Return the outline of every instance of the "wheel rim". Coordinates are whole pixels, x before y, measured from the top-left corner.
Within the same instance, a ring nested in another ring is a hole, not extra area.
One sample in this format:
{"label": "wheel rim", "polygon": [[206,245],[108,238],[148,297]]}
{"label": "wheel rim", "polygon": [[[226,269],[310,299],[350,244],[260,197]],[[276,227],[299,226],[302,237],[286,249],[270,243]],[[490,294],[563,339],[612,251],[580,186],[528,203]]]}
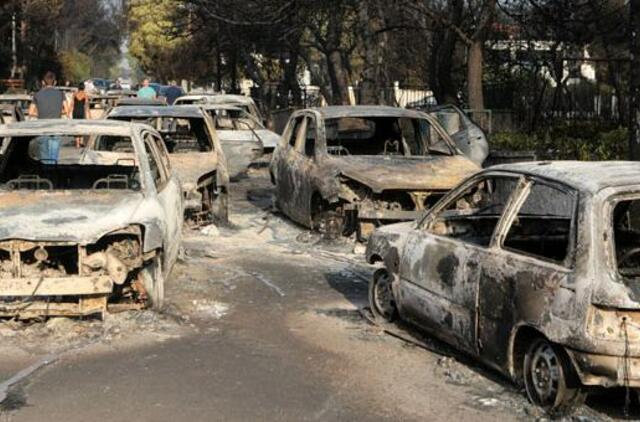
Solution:
{"label": "wheel rim", "polygon": [[375,284],[373,293],[374,299],[374,304],[378,311],[380,313],[384,316],[391,316],[395,310],[395,303],[388,274],[381,274],[378,278]]}
{"label": "wheel rim", "polygon": [[542,405],[553,406],[559,394],[563,375],[560,360],[551,346],[547,343],[541,343],[535,350],[531,358],[530,373],[530,377],[533,388]]}

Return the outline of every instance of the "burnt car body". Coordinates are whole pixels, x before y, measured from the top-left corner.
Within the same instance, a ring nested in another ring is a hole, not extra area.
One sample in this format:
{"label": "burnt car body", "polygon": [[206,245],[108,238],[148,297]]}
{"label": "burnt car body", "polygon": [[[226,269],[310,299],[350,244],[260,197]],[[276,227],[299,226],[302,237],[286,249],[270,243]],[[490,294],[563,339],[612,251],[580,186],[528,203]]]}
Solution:
{"label": "burnt car body", "polygon": [[[23,318],[59,315],[79,315],[102,314],[110,307],[161,307],[164,296],[164,282],[177,258],[181,237],[183,205],[179,182],[166,165],[166,153],[157,133],[150,127],[119,122],[107,122],[50,120],[18,123],[0,126],[0,136],[4,141],[3,154],[0,160],[0,316]],[[129,157],[88,161],[75,146],[76,137],[124,142],[131,144]]]}
{"label": "burnt car body", "polygon": [[478,166],[462,155],[436,120],[421,112],[385,106],[332,106],[322,108],[301,110],[293,113],[284,131],[281,143],[274,153],[270,167],[271,178],[276,187],[276,205],[290,218],[303,225],[346,235],[356,230],[362,238],[367,236],[376,225],[414,219],[463,179],[479,170]]}
{"label": "burnt car body", "polygon": [[115,103],[115,106],[165,106],[167,105],[165,100],[160,98],[139,98],[136,96],[129,97],[118,97]]}
{"label": "burnt car body", "polygon": [[20,122],[25,120],[25,116],[23,113],[21,108],[16,104],[4,104],[0,103],[0,118],[4,124],[15,123]]}
{"label": "burnt car body", "polygon": [[218,131],[221,141],[236,139],[249,139],[258,138],[263,146],[264,153],[272,153],[278,145],[280,141],[280,135],[266,128],[256,117],[237,105],[221,104],[202,104],[201,107],[207,111],[216,120],[216,130]]}
{"label": "burnt car body", "polygon": [[458,148],[468,157],[478,165],[482,165],[489,154],[489,149],[487,137],[485,133],[480,126],[469,117],[463,110],[456,106],[451,104],[436,106],[418,106],[416,109],[423,111],[432,116],[435,117],[453,140]]}
{"label": "burnt car body", "polygon": [[203,110],[195,106],[188,107],[166,106],[120,106],[112,109],[107,116],[107,119],[149,124],[161,134],[169,154],[171,164],[182,184],[185,201],[185,218],[197,224],[208,222],[215,218],[223,222],[228,221],[228,192],[229,178],[226,158],[216,134],[213,121]]}
{"label": "burnt car body", "polygon": [[112,95],[90,95],[89,98],[89,102],[88,106],[89,110],[89,119],[96,120],[104,118],[109,111],[117,102],[119,97]]}
{"label": "burnt car body", "polygon": [[375,316],[391,320],[398,315],[524,384],[530,400],[553,413],[567,412],[582,400],[589,387],[640,386],[640,185],[640,164],[628,162],[543,162],[495,166],[472,177],[453,190],[419,221],[381,227],[369,240],[366,253],[369,263],[380,262],[385,265],[376,272],[370,285],[370,303]]}
{"label": "burnt car body", "polygon": [[0,104],[7,104],[16,105],[21,111],[23,116],[26,116],[28,114],[28,110],[33,100],[33,96],[26,94],[0,94]]}

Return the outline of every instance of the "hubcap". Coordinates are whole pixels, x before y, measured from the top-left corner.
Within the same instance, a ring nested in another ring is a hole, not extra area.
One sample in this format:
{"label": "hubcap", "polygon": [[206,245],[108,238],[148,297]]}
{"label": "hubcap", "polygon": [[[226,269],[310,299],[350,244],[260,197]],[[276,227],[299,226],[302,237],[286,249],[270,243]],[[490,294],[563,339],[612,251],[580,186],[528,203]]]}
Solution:
{"label": "hubcap", "polygon": [[540,400],[544,404],[553,405],[558,394],[561,377],[561,371],[559,359],[553,349],[549,344],[541,344],[536,350],[533,355],[530,369],[531,373],[531,380],[534,388]]}
{"label": "hubcap", "polygon": [[385,316],[390,316],[394,312],[395,308],[395,303],[392,292],[390,284],[389,276],[386,274],[382,274],[378,279],[375,285],[374,292],[374,297],[375,305],[380,313]]}

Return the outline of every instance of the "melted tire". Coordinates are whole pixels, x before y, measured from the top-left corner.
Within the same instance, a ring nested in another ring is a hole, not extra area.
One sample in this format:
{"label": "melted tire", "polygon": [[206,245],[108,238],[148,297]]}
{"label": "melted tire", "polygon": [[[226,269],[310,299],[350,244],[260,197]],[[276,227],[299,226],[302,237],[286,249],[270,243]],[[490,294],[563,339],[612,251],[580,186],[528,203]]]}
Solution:
{"label": "melted tire", "polygon": [[149,265],[146,266],[141,272],[143,284],[147,293],[148,307],[155,310],[160,310],[164,305],[164,278],[162,266],[162,256],[156,256]]}
{"label": "melted tire", "polygon": [[370,308],[373,315],[376,320],[387,322],[393,322],[398,316],[398,312],[391,284],[392,278],[385,268],[375,272],[369,284],[368,295]]}

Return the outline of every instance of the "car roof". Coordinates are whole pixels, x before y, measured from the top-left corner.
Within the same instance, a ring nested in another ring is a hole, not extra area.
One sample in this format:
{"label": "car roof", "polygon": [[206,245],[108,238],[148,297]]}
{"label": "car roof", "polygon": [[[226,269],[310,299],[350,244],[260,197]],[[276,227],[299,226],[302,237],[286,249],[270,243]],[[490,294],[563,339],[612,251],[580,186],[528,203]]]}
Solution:
{"label": "car roof", "polygon": [[118,136],[130,136],[135,132],[144,128],[149,128],[145,125],[129,123],[129,122],[101,120],[82,120],[44,119],[0,125],[0,137],[33,136],[52,134],[85,136],[86,135],[100,134]]}
{"label": "car roof", "polygon": [[227,103],[234,104],[232,103],[249,104],[253,104],[254,100],[250,97],[242,95],[232,94],[216,94],[218,95],[207,96],[205,100],[209,103],[216,103],[220,104]]}
{"label": "car roof", "polygon": [[323,118],[327,119],[347,117],[396,117],[419,118],[425,118],[423,113],[418,111],[395,107],[385,106],[328,106],[326,107],[322,107],[307,109],[315,111],[321,114]]}
{"label": "car roof", "polygon": [[182,105],[180,106],[118,106],[112,109],[109,113],[108,117],[166,117],[189,118],[203,118],[204,114],[199,106],[187,105]]}
{"label": "car roof", "polygon": [[[206,110],[226,110],[243,111],[245,110],[241,108],[236,105],[232,104],[215,104],[205,103],[203,104],[199,104],[198,106]],[[184,107],[184,104],[183,106],[180,107]]]}
{"label": "car roof", "polygon": [[575,161],[541,161],[537,162],[529,162],[506,164],[491,167],[487,170],[498,170],[531,175],[552,180],[572,187],[582,192],[590,193],[594,195],[603,189],[611,187],[618,187],[634,185],[640,187],[640,162],[622,161],[601,161],[597,162]]}

